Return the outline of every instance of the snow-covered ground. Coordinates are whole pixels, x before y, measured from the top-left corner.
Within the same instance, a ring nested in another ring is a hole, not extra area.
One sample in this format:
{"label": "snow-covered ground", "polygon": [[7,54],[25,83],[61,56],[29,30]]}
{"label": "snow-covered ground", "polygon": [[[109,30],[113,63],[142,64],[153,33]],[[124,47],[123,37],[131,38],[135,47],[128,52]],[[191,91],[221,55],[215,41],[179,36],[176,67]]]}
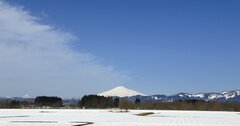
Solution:
{"label": "snow-covered ground", "polygon": [[[61,126],[82,126],[79,124],[89,123],[89,126],[240,126],[240,112],[224,112],[190,111],[167,111],[145,110],[130,110],[130,112],[126,113],[111,112],[108,110],[72,110],[66,109],[68,110],[60,109],[0,109],[0,126]],[[136,114],[142,113],[144,112],[152,112],[155,113],[150,115],[144,116],[137,116]]]}

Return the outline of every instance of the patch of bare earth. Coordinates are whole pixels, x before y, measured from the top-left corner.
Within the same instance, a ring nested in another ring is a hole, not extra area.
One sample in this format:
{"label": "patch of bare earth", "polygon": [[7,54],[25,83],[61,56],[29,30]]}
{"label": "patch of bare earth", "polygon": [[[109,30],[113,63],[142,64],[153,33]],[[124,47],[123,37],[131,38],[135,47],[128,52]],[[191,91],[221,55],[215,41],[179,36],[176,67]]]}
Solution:
{"label": "patch of bare earth", "polygon": [[58,121],[11,121],[11,123],[58,123]]}
{"label": "patch of bare earth", "polygon": [[134,115],[141,116],[145,116],[155,114],[152,112],[144,112],[142,113],[136,114]]}
{"label": "patch of bare earth", "polygon": [[109,110],[109,112],[118,113],[126,113],[130,111],[123,109],[112,109],[114,110]]}
{"label": "patch of bare earth", "polygon": [[71,126],[83,126],[87,125],[94,124],[94,122],[70,122],[74,125]]}
{"label": "patch of bare earth", "polygon": [[0,118],[12,118],[25,117],[31,117],[28,115],[20,115],[18,116],[0,116]]}
{"label": "patch of bare earth", "polygon": [[39,111],[39,113],[57,113],[54,111]]}

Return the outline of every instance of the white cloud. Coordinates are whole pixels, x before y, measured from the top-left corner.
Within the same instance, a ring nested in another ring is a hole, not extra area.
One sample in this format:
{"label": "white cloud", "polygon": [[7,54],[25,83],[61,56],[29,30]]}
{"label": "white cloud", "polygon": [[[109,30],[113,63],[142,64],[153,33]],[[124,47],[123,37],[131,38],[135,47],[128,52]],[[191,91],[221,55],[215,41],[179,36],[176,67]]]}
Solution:
{"label": "white cloud", "polygon": [[86,53],[80,53],[72,49],[70,45],[76,38],[71,34],[57,29],[49,25],[43,24],[39,22],[37,17],[32,16],[26,11],[22,7],[10,5],[0,0],[0,95],[5,96],[23,95],[25,93],[33,95],[48,95],[71,96],[76,96],[88,93],[97,93],[101,88],[108,87],[115,84],[122,83],[129,79],[127,75],[115,70],[112,66],[107,66],[97,60],[97,59],[94,55]]}

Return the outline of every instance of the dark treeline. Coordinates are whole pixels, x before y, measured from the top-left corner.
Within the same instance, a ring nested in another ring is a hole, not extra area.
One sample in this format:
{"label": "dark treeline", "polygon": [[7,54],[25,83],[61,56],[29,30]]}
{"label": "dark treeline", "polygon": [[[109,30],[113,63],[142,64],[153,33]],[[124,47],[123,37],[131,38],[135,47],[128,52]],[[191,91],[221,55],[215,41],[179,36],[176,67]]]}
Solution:
{"label": "dark treeline", "polygon": [[93,95],[85,95],[79,102],[79,104],[78,102],[79,107],[84,108],[114,108],[118,107],[119,102],[119,98],[108,97]]}
{"label": "dark treeline", "polygon": [[133,102],[128,101],[127,106],[128,109],[147,109],[164,110],[194,110],[211,111],[240,111],[240,103],[236,102],[211,102],[199,100],[179,100],[181,101],[165,102],[161,102],[151,101],[139,103],[137,104]]}
{"label": "dark treeline", "polygon": [[44,106],[51,107],[63,107],[63,105],[62,98],[54,96],[39,96],[35,98],[34,103],[35,106],[40,106],[40,107]]}
{"label": "dark treeline", "polygon": [[67,104],[63,103],[63,101],[60,97],[50,96],[37,96],[33,102],[26,101],[6,100],[0,101],[0,108],[63,108],[61,107],[68,108],[84,108],[88,109],[101,108],[118,108],[122,110],[135,109],[139,109],[172,110],[196,110],[217,111],[240,111],[240,103],[238,102],[211,102],[199,100],[187,100],[168,102],[150,101],[146,101],[142,102],[140,99],[136,98],[135,101],[129,101],[128,99],[113,97],[106,97],[94,95],[85,95],[78,102],[71,104]]}
{"label": "dark treeline", "polygon": [[4,101],[0,101],[0,108],[25,108],[33,106],[33,102],[26,101],[22,101],[10,100],[2,100]]}
{"label": "dark treeline", "polygon": [[240,103],[236,102],[211,102],[200,100],[184,100],[169,102],[165,102],[149,101],[141,102],[141,100],[137,98],[133,101],[129,101],[128,99],[120,98],[122,99],[110,97],[106,97],[94,95],[86,95],[79,101],[78,106],[81,108],[118,108],[127,110],[130,109],[144,109],[163,110],[196,110],[215,111],[240,111]]}
{"label": "dark treeline", "polygon": [[10,99],[0,101],[0,108],[58,108],[63,107],[63,103],[61,98],[60,97],[52,96],[38,96],[38,98],[37,96],[33,102],[32,102],[25,100],[27,101],[21,100],[23,101],[13,100],[8,100]]}

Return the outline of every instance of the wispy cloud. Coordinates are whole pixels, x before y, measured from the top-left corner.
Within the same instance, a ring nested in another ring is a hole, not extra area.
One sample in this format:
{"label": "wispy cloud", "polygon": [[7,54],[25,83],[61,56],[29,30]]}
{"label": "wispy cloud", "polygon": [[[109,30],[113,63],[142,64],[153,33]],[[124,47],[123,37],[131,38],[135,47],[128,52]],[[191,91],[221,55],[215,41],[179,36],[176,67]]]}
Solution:
{"label": "wispy cloud", "polygon": [[12,96],[17,95],[22,95],[26,93],[33,95],[49,95],[72,96],[76,96],[88,93],[93,93],[98,92],[98,89],[105,88],[118,83],[122,83],[130,79],[126,75],[114,69],[113,67],[104,65],[104,63],[100,62],[94,55],[87,53],[83,53],[75,51],[70,46],[73,41],[77,41],[75,36],[70,33],[63,31],[49,25],[40,23],[39,19],[33,16],[27,11],[23,7],[10,5],[0,0],[0,96],[8,95]]}

